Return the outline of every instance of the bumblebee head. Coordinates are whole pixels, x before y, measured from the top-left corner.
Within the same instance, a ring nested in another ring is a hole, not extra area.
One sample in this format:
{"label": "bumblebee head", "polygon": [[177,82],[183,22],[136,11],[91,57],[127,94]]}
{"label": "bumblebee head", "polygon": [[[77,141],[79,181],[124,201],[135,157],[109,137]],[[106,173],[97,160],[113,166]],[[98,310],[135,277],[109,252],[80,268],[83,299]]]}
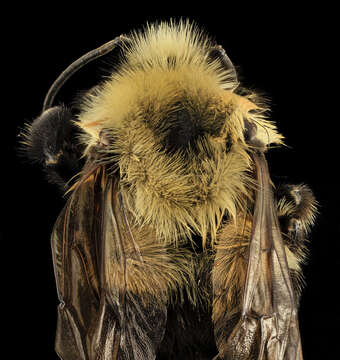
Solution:
{"label": "bumblebee head", "polygon": [[53,84],[44,101],[44,114],[48,114],[56,94],[65,81],[79,68],[89,61],[110,51],[116,46],[121,46],[120,62],[110,76],[86,94],[81,101],[80,111],[73,123],[82,131],[81,146],[89,163],[95,159],[94,166],[102,166],[109,170],[113,176],[118,176],[120,189],[124,200],[139,226],[152,226],[161,239],[171,242],[190,237],[192,232],[201,235],[204,245],[208,234],[214,239],[223,216],[235,217],[245,203],[244,199],[249,195],[252,167],[248,141],[250,137],[259,139],[262,143],[281,142],[281,135],[277,133],[274,125],[264,118],[265,109],[256,102],[256,94],[240,95],[240,88],[235,69],[225,51],[194,25],[187,21],[149,25],[142,31],[119,37],[90,52],[69,66]]}
{"label": "bumblebee head", "polygon": [[222,48],[211,41],[205,34],[188,22],[181,22],[177,24],[171,22],[148,26],[144,31],[130,34],[128,43],[123,46],[120,66],[111,76],[84,99],[78,123],[84,132],[85,155],[97,150],[98,144],[105,144],[100,153],[104,163],[119,171],[120,187],[124,198],[139,224],[153,225],[158,236],[168,241],[190,236],[193,231],[201,236],[204,244],[208,234],[215,238],[219,223],[224,215],[235,217],[249,191],[251,163],[247,138],[250,129],[257,129],[256,135],[267,143],[281,141],[273,125],[266,121],[263,116],[264,109],[254,101],[254,94],[243,96],[236,94],[239,84],[234,66]]}

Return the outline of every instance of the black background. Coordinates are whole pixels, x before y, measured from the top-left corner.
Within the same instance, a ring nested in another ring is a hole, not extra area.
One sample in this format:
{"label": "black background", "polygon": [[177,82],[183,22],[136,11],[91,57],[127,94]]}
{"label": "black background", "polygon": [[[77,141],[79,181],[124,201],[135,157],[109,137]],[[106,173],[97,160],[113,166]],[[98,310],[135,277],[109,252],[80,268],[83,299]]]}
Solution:
{"label": "black background", "polygon": [[[10,19],[11,37],[5,36],[3,56],[8,63],[2,70],[2,78],[9,78],[9,85],[2,84],[6,94],[3,108],[7,110],[1,124],[5,153],[1,176],[2,182],[4,217],[0,232],[4,270],[2,275],[3,291],[3,316],[10,315],[10,322],[2,329],[7,330],[8,345],[14,353],[24,351],[29,358],[55,359],[54,346],[57,301],[49,240],[52,227],[64,203],[57,189],[47,183],[38,167],[26,163],[17,157],[17,133],[26,121],[30,121],[39,114],[45,94],[53,81],[70,63],[85,53],[118,35],[140,27],[148,21],[166,20],[172,17],[188,17],[207,30],[225,50],[236,66],[243,84],[263,92],[271,99],[271,118],[276,121],[280,131],[285,136],[287,147],[271,150],[267,156],[273,181],[309,184],[320,204],[318,217],[311,237],[309,262],[304,268],[306,286],[301,300],[300,323],[305,359],[330,359],[338,347],[336,322],[339,322],[337,290],[338,286],[340,229],[338,211],[339,196],[337,171],[339,166],[337,101],[331,86],[333,74],[332,59],[337,44],[332,30],[331,9],[326,11],[316,8],[268,9],[269,13],[245,8],[228,12],[223,10],[204,15],[144,14],[101,8],[98,3],[86,16],[81,12],[69,14],[65,9],[20,9],[20,17],[14,10],[2,15]],[[70,102],[76,90],[93,86],[109,66],[109,56],[101,61],[97,61],[75,75],[60,93],[59,101]]]}

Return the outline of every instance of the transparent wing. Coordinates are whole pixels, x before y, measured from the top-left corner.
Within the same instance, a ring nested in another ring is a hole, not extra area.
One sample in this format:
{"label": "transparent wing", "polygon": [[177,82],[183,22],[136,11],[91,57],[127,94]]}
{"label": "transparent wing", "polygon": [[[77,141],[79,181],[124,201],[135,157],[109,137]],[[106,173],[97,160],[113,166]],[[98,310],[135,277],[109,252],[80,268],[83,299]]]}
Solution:
{"label": "transparent wing", "polygon": [[97,168],[78,184],[56,223],[52,235],[52,249],[55,274],[59,299],[57,332],[56,339],[56,351],[62,359],[151,359],[155,358],[157,348],[164,334],[166,315],[166,309],[163,304],[141,298],[127,290],[127,261],[138,260],[140,255],[133,241],[123,202],[119,194],[117,181],[112,176],[107,176],[103,168]]}
{"label": "transparent wing", "polygon": [[213,319],[215,326],[215,336],[221,358],[247,360],[251,359],[266,360],[295,360],[302,359],[302,354],[297,313],[297,309],[283,242],[277,218],[277,210],[274,202],[270,178],[266,161],[263,153],[254,153],[253,158],[257,173],[258,187],[253,218],[248,215],[240,216],[239,227],[231,231],[232,225],[228,225],[222,234],[222,240],[217,247],[217,259],[213,273],[213,281],[215,281]]}

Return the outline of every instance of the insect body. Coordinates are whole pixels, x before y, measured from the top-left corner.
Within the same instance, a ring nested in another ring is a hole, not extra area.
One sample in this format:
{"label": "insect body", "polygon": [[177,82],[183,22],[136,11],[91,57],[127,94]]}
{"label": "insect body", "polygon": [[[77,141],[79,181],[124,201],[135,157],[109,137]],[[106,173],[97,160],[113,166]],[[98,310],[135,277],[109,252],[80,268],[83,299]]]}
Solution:
{"label": "insect body", "polygon": [[[46,98],[42,115],[29,126],[25,136],[28,156],[42,162],[51,181],[64,186],[63,180],[78,172],[78,179],[69,190],[69,198],[55,225],[52,235],[53,259],[59,299],[56,351],[63,359],[302,359],[296,304],[299,296],[300,265],[305,253],[305,237],[314,219],[316,202],[307,185],[285,185],[274,193],[264,155],[270,144],[282,144],[282,136],[265,116],[267,108],[259,96],[240,87],[235,69],[223,49],[188,22],[151,24],[143,31],[120,37],[86,55],[69,67],[53,85]],[[52,107],[54,96],[67,78],[83,64],[113,49],[118,44],[122,51],[120,64],[110,77],[83,96],[77,116],[65,106]]]}

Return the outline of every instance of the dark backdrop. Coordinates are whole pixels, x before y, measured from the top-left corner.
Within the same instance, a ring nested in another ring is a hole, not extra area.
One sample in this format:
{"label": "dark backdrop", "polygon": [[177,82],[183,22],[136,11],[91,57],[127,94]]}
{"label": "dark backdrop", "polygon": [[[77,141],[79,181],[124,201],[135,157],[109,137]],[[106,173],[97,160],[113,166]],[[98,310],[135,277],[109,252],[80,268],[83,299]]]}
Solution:
{"label": "dark backdrop", "polygon": [[[333,111],[337,105],[336,100],[331,100],[330,73],[332,53],[336,42],[329,46],[332,35],[330,15],[315,9],[277,9],[261,14],[248,10],[246,18],[243,10],[201,15],[182,15],[192,19],[202,26],[223,46],[238,69],[243,84],[262,91],[271,99],[272,117],[286,138],[287,147],[270,151],[267,157],[274,182],[307,183],[313,189],[320,204],[320,212],[311,238],[309,263],[304,268],[306,286],[301,299],[300,321],[305,359],[327,359],[336,354],[337,340],[335,322],[339,320],[337,297],[340,235],[337,205],[339,198],[337,174],[339,160],[337,117]],[[3,77],[10,76],[3,107],[9,111],[2,120],[2,136],[5,140],[5,163],[2,169],[5,217],[0,231],[4,269],[2,274],[4,299],[3,314],[11,314],[7,333],[12,351],[16,352],[24,350],[29,358],[55,359],[54,344],[57,299],[51,257],[49,238],[52,227],[64,203],[57,190],[46,182],[38,167],[23,163],[16,155],[18,129],[39,114],[45,94],[53,81],[70,63],[85,53],[118,35],[157,19],[166,20],[176,15],[162,15],[130,14],[102,8],[102,13],[68,15],[52,8],[41,12],[22,8],[20,18],[13,12],[7,14],[12,21],[10,26],[20,31],[4,39],[8,46],[3,53],[9,63],[3,70]],[[107,57],[76,74],[61,92],[59,100],[67,102],[72,100],[74,89],[86,88],[94,84],[110,65]]]}

